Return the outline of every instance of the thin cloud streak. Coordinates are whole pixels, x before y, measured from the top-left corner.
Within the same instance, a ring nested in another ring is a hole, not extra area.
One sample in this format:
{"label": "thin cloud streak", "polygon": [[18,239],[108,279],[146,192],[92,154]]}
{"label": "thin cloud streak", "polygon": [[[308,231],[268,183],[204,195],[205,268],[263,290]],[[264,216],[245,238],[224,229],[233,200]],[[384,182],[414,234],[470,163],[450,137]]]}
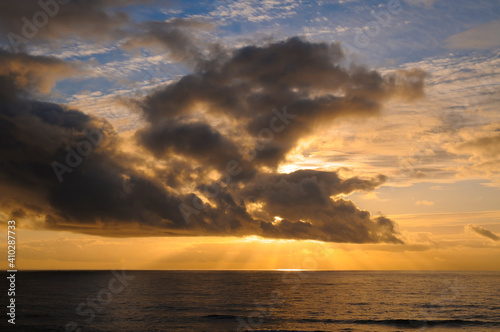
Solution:
{"label": "thin cloud streak", "polygon": [[481,236],[488,238],[494,241],[499,241],[500,239],[500,237],[488,230],[481,226],[472,224],[468,224],[465,228],[467,230],[473,231]]}

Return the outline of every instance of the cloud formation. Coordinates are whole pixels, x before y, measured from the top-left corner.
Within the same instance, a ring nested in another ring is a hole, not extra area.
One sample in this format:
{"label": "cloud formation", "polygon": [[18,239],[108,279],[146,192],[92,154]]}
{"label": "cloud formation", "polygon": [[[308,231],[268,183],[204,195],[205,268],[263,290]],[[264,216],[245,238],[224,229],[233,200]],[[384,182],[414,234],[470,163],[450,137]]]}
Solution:
{"label": "cloud formation", "polygon": [[152,49],[160,47],[167,50],[169,58],[189,64],[194,65],[211,54],[205,50],[210,49],[215,52],[219,46],[215,43],[209,43],[199,36],[200,31],[210,31],[214,29],[215,25],[207,21],[203,21],[195,19],[175,18],[165,21],[150,21],[137,24],[137,31],[129,36],[122,47],[126,49],[144,48],[148,49]]}
{"label": "cloud formation", "polygon": [[472,231],[480,235],[490,239],[494,241],[499,241],[500,239],[500,237],[488,230],[478,225],[471,224],[467,224],[469,225],[466,225],[465,229],[468,230]]}
{"label": "cloud formation", "polygon": [[132,19],[130,13],[124,10],[128,6],[142,6],[146,4],[170,4],[170,0],[150,0],[146,1],[130,0],[125,1],[103,0],[46,0],[38,1],[22,0],[14,3],[0,2],[0,41],[8,43],[12,52],[25,51],[29,43],[50,43],[51,47],[60,46],[67,42],[68,38],[103,43],[109,43],[119,41],[120,46],[127,50],[138,48],[163,46],[167,48],[172,59],[192,63],[200,59],[203,55],[203,47],[210,45],[196,36],[196,32],[214,29],[214,24],[194,19],[177,18],[166,21],[155,21],[137,22]]}
{"label": "cloud formation", "polygon": [[98,40],[107,40],[112,36],[116,37],[124,33],[124,29],[131,21],[127,14],[116,9],[140,2],[132,0],[118,2],[111,0],[55,0],[39,1],[22,0],[11,3],[0,2],[0,29],[2,41],[7,41],[15,51],[23,50],[27,43],[31,41],[49,41],[53,39],[72,37],[80,37]]}
{"label": "cloud formation", "polygon": [[[73,76],[79,71],[75,66],[57,59],[49,57],[33,57],[23,53],[15,54],[0,50],[0,75],[4,80],[4,84],[13,84],[10,88],[20,91],[23,89],[33,92],[49,93],[57,81],[63,78]],[[5,87],[4,93],[8,92],[9,88]]]}
{"label": "cloud formation", "polygon": [[[385,102],[391,98],[412,100],[422,95],[425,74],[417,70],[399,71],[385,75],[358,65],[348,65],[339,44],[312,43],[292,38],[285,41],[259,47],[249,46],[232,51],[221,51],[217,58],[200,60],[194,72],[150,95],[139,103],[146,124],[128,143],[117,135],[107,121],[61,105],[34,100],[28,89],[49,89],[53,81],[46,78],[55,73],[66,74],[66,62],[23,54],[2,54],[6,59],[14,57],[23,65],[15,67],[4,61],[0,67],[0,114],[1,120],[0,171],[2,191],[10,194],[0,197],[0,204],[3,209],[38,221],[43,227],[109,236],[202,235],[232,236],[253,235],[274,238],[319,239],[327,241],[365,243],[387,242],[400,243],[395,223],[386,217],[374,217],[341,196],[357,191],[371,191],[387,180],[382,174],[374,178],[342,178],[334,171],[298,171],[288,174],[278,174],[278,167],[300,140],[313,133],[316,128],[331,125],[343,117],[363,118],[378,115]],[[103,133],[103,140],[80,164],[64,174],[64,180],[60,184],[51,166],[54,161],[67,164],[70,151],[77,151],[90,132],[97,128]]]}
{"label": "cloud formation", "polygon": [[272,142],[256,153],[256,162],[274,168],[296,144],[299,139],[312,133],[314,129],[342,117],[365,117],[377,115],[385,101],[392,97],[412,100],[423,95],[424,73],[417,70],[399,71],[383,76],[379,73],[362,66],[343,67],[345,59],[339,44],[310,43],[297,38],[292,38],[285,41],[268,45],[264,47],[248,46],[214,60],[201,63],[197,72],[185,76],[176,83],[148,97],[142,105],[145,118],[151,125],[141,133],[147,136],[149,132],[159,132],[166,121],[181,126],[202,116],[218,118],[240,128],[237,134],[251,141],[260,136],[263,128],[268,127],[275,116],[272,109],[285,106],[294,116],[293,121],[284,121],[286,129],[273,136]]}
{"label": "cloud formation", "polygon": [[[126,156],[120,154],[119,141],[112,128],[105,119],[93,117],[57,104],[32,100],[25,89],[24,81],[17,79],[27,73],[35,73],[45,77],[62,65],[59,61],[49,61],[45,58],[22,54],[17,59],[22,62],[22,71],[17,71],[17,67],[6,68],[2,66],[1,72],[6,74],[0,76],[1,87],[0,94],[1,145],[0,168],[2,193],[9,193],[1,197],[2,209],[14,211],[20,216],[28,214],[43,219],[43,223],[50,228],[84,229],[99,228],[108,222],[142,222],[146,223],[155,218],[178,220],[180,216],[177,206],[180,202],[179,198],[169,196],[161,187],[127,168]],[[63,164],[68,163],[69,148],[74,151],[78,151],[78,144],[89,137],[86,133],[99,129],[104,135],[103,142],[77,167],[63,175],[64,181],[59,183],[51,165],[55,161]],[[45,85],[42,79],[39,84]]]}
{"label": "cloud formation", "polygon": [[483,156],[494,158],[500,156],[500,134],[492,136],[486,136],[480,137],[464,143],[459,146],[458,149],[470,152],[471,151],[479,154]]}

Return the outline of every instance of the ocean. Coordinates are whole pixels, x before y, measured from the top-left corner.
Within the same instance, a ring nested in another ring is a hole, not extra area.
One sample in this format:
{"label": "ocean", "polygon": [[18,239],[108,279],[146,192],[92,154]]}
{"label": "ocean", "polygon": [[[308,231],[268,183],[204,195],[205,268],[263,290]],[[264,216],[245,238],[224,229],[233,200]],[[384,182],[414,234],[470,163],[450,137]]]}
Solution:
{"label": "ocean", "polygon": [[5,313],[1,325],[1,331],[242,331],[500,331],[500,272],[440,272],[276,271],[73,271],[62,272],[18,271],[16,278],[16,325],[7,324]]}

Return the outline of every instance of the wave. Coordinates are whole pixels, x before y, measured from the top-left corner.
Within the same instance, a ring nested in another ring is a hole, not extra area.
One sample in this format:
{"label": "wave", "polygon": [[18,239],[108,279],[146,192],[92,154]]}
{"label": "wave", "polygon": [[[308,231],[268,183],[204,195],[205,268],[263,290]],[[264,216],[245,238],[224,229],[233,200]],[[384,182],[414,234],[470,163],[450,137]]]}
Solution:
{"label": "wave", "polygon": [[[295,329],[291,330],[285,330],[279,329],[281,330],[271,329],[261,329],[257,330],[245,330],[245,332],[312,332],[309,330],[299,330]],[[329,332],[331,331],[318,330],[314,330],[314,332]],[[340,331],[354,331],[351,329],[340,329],[342,330],[337,330]]]}
{"label": "wave", "polygon": [[431,327],[440,326],[444,327],[479,326],[500,327],[500,322],[476,320],[449,319],[443,320],[425,320],[403,319],[394,319],[372,320],[369,319],[365,320],[344,320],[322,319],[299,319],[298,322],[342,324],[365,325],[383,325],[401,327],[413,327],[417,328],[424,327]]}
{"label": "wave", "polygon": [[[304,318],[302,319],[293,319],[288,321],[294,321],[298,323],[313,323],[332,324],[355,325],[379,325],[411,328],[434,327],[438,326],[443,327],[480,327],[478,326],[487,327],[500,327],[500,321],[473,320],[455,319],[432,320],[406,319],[383,319],[379,320],[373,319],[354,319],[350,320],[332,319],[324,319]],[[237,320],[239,316],[223,314],[211,314],[209,315],[202,316],[202,319],[215,320]],[[279,319],[273,319],[268,316],[267,321],[279,321]]]}
{"label": "wave", "polygon": [[215,314],[209,314],[211,315],[206,315],[201,318],[203,318],[213,320],[236,320],[238,316],[233,315]]}
{"label": "wave", "polygon": [[416,307],[425,308],[461,308],[468,309],[473,308],[477,309],[486,307],[485,305],[473,304],[461,304],[457,305],[451,304],[441,304],[439,303],[435,304],[430,303],[426,304],[423,304]]}

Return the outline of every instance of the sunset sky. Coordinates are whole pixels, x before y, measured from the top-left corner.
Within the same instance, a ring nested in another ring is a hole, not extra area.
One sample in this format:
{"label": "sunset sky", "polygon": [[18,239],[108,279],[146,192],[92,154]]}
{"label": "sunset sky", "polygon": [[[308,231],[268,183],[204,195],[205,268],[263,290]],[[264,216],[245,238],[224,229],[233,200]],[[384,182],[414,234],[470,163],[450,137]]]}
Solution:
{"label": "sunset sky", "polygon": [[395,270],[500,270],[500,4],[497,0],[277,1],[179,1],[43,0],[41,5],[36,1],[0,2],[0,216],[3,221],[2,235],[5,240],[8,220],[16,219],[18,269],[264,269]]}

